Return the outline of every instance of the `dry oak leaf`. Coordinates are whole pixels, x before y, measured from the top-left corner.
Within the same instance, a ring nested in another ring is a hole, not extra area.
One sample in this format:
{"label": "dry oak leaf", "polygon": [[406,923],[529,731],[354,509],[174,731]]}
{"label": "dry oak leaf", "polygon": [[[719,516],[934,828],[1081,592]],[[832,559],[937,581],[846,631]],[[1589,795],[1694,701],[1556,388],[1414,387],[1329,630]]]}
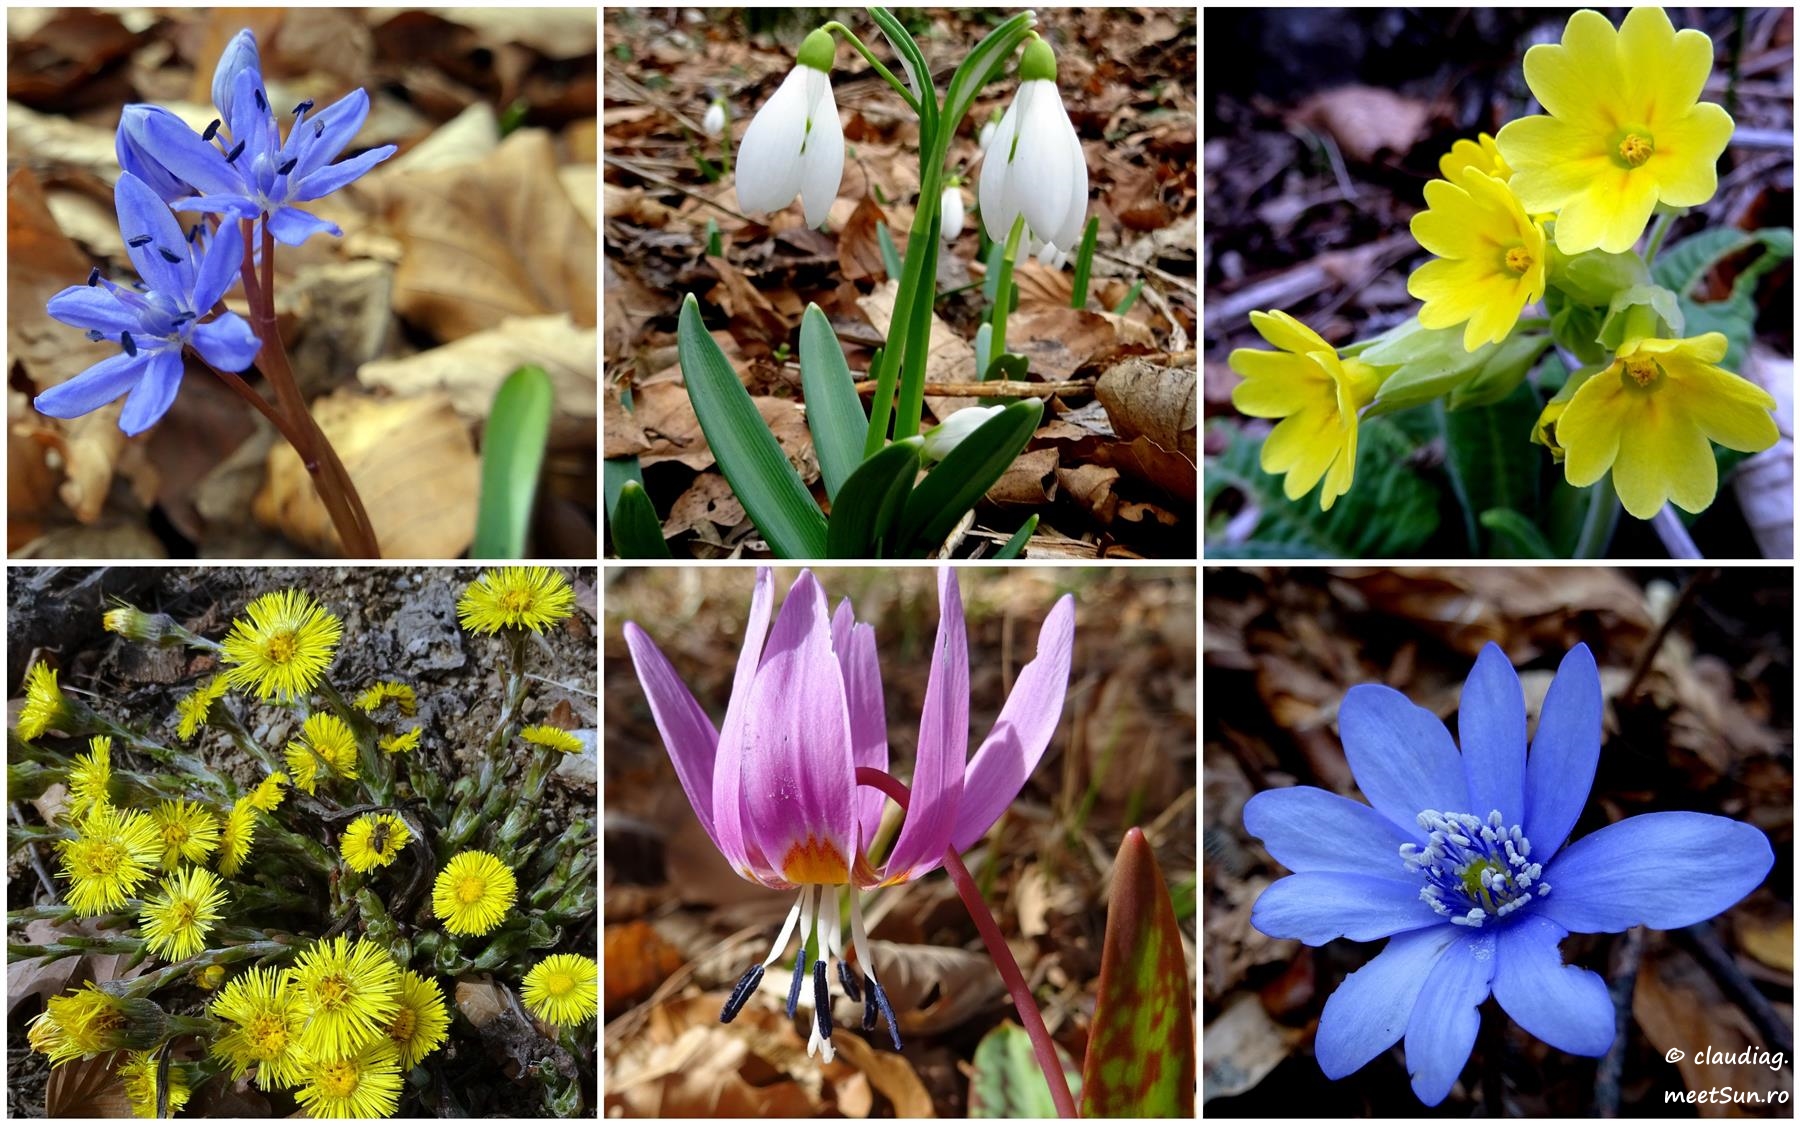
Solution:
{"label": "dry oak leaf", "polygon": [[[383,401],[344,391],[313,402],[314,416],[339,454],[361,497],[385,558],[451,559],[460,556],[473,539],[480,466],[467,429],[446,396],[434,394]],[[299,458],[290,445],[281,441],[270,450],[266,482],[252,504],[256,520],[310,549],[325,554],[342,553],[336,531]]]}
{"label": "dry oak leaf", "polygon": [[371,185],[387,224],[405,248],[396,271],[396,310],[407,319],[421,323],[440,339],[453,340],[499,324],[507,318],[565,312],[591,327],[596,306],[597,241],[594,230],[564,189],[549,133],[528,128],[512,135],[480,161],[427,171],[387,173]]}
{"label": "dry oak leaf", "polygon": [[554,394],[554,413],[557,420],[581,419],[591,439],[597,409],[598,331],[592,326],[577,326],[567,313],[507,319],[494,327],[405,358],[365,362],[356,373],[362,385],[404,396],[443,392],[463,419],[477,422],[487,417],[497,390],[506,377],[523,365],[537,364],[549,374]]}

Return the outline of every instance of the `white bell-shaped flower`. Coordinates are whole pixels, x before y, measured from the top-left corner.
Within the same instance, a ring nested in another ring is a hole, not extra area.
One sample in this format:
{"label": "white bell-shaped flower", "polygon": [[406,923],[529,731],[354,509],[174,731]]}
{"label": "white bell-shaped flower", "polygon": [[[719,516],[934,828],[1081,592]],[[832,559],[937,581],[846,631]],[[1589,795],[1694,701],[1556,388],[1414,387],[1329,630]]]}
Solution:
{"label": "white bell-shaped flower", "polygon": [[703,118],[702,126],[705,133],[710,136],[719,136],[724,130],[726,126],[726,118],[724,106],[722,102],[715,100],[709,106]]}
{"label": "white bell-shaped flower", "polygon": [[940,238],[946,242],[953,241],[963,231],[965,220],[965,210],[960,187],[952,185],[945,188],[941,197],[940,212]]}
{"label": "white bell-shaped flower", "polygon": [[930,463],[943,460],[958,445],[1004,408],[1003,404],[985,407],[967,407],[953,412],[938,425],[924,434],[920,460]]}
{"label": "white bell-shaped flower", "polygon": [[1007,237],[1017,215],[1024,214],[1029,234],[1065,253],[1080,240],[1087,205],[1088,177],[1083,150],[1057,90],[1055,59],[1050,47],[1041,40],[1033,40],[1026,48],[1020,66],[1021,83],[984,156],[978,194],[982,219],[989,237],[1000,242]]}
{"label": "white bell-shaped flower", "polygon": [[842,181],[845,145],[829,76],[836,45],[830,34],[820,28],[809,35],[798,52],[797,63],[770,100],[757,111],[744,134],[737,156],[736,191],[741,209],[750,214],[772,212],[787,206],[799,195],[808,226],[816,227],[824,222]]}

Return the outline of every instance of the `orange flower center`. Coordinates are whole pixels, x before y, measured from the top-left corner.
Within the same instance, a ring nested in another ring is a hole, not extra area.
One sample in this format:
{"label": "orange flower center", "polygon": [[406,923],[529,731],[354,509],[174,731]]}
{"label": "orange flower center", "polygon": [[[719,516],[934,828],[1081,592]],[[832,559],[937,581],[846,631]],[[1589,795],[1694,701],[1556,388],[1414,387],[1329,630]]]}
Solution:
{"label": "orange flower center", "polygon": [[1652,358],[1641,356],[1634,356],[1623,360],[1624,372],[1639,388],[1650,388],[1663,374],[1660,367]]}
{"label": "orange flower center", "polygon": [[414,1013],[411,1009],[402,1007],[396,1015],[388,1030],[388,1037],[395,1042],[403,1044],[408,1042],[413,1036],[416,1024],[416,1018]]}
{"label": "orange flower center", "polygon": [[349,1098],[357,1089],[359,1082],[359,1074],[356,1065],[350,1061],[340,1061],[331,1063],[319,1068],[315,1074],[315,1080],[319,1088],[330,1097],[337,1099]]}
{"label": "orange flower center", "polygon": [[1654,152],[1654,143],[1650,137],[1633,132],[1626,135],[1621,141],[1618,147],[1618,154],[1625,163],[1632,167],[1640,167],[1650,159]]}
{"label": "orange flower center", "polygon": [[849,880],[848,862],[830,842],[810,836],[805,841],[791,846],[778,866],[784,878],[795,884],[846,884]]}
{"label": "orange flower center", "polygon": [[287,664],[293,657],[297,647],[297,640],[293,630],[282,630],[270,635],[264,646],[264,655],[272,664]]}
{"label": "orange flower center", "polygon": [[1534,257],[1522,246],[1515,246],[1507,251],[1504,259],[1506,267],[1516,274],[1522,275],[1535,264]]}

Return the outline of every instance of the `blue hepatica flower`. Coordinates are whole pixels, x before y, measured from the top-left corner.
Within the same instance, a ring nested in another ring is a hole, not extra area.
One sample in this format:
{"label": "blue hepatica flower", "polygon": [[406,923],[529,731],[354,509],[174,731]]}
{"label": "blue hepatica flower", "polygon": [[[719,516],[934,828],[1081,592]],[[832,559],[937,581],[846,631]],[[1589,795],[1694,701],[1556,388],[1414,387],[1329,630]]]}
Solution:
{"label": "blue hepatica flower", "polygon": [[265,215],[273,236],[288,245],[298,245],[317,232],[341,235],[341,228],[291,204],[316,200],[352,182],[397,151],[394,145],[381,146],[335,164],[331,163],[357,135],[369,113],[369,96],[360,87],[315,115],[310,99],[295,106],[285,140],[267,94],[254,35],[246,29],[236,35],[219,59],[212,83],[212,97],[221,116],[200,135],[169,111],[150,105],[128,105],[122,114],[116,145],[121,165],[155,187],[174,210],[255,219]]}
{"label": "blue hepatica flower", "polygon": [[1459,712],[1461,753],[1438,718],[1386,686],[1360,685],[1348,691],[1338,714],[1347,759],[1369,806],[1310,786],[1260,793],[1244,805],[1244,824],[1278,861],[1296,872],[1269,886],[1253,906],[1252,923],[1265,934],[1319,946],[1340,936],[1359,941],[1392,938],[1375,959],[1348,977],[1325,1004],[1314,1047],[1322,1071],[1334,1080],[1354,1072],[1404,1037],[1413,1091],[1428,1106],[1443,1101],[1467,1060],[1478,1030],[1478,1006],[1491,994],[1520,1026],[1552,1046],[1584,1057],[1604,1054],[1614,1037],[1614,1009],[1601,976],[1563,963],[1558,944],[1567,934],[1620,932],[1637,925],[1672,929],[1702,921],[1729,908],[1761,883],[1774,862],[1768,839],[1754,827],[1704,813],[1660,812],[1626,818],[1563,847],[1591,788],[1600,749],[1602,701],[1597,667],[1585,644],[1567,653],[1549,691],[1527,758],[1526,711],[1518,678],[1498,646],[1487,645],[1464,687]]}
{"label": "blue hepatica flower", "polygon": [[127,434],[138,434],[159,420],[176,397],[183,374],[183,345],[190,344],[213,367],[236,373],[253,364],[261,345],[246,321],[229,311],[203,322],[238,275],[243,261],[243,240],[235,225],[227,223],[214,236],[203,236],[198,226],[186,237],[161,197],[138,177],[123,172],[115,188],[116,212],[129,256],[145,285],[143,292],[115,284],[94,270],[86,284],[67,287],[49,300],[47,311],[60,322],[87,330],[91,340],[109,339],[120,345],[121,353],[103,360],[73,378],[38,395],[33,403],[40,412],[57,418],[72,418],[92,411],[129,392],[119,425]]}

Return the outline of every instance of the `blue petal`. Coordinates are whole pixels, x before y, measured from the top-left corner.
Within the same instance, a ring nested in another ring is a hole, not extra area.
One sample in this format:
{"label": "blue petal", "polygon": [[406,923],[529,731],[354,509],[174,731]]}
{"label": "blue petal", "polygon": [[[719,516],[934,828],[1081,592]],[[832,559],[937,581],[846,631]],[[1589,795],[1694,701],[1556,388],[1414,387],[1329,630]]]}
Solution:
{"label": "blue petal", "polygon": [[1473,805],[1467,811],[1484,820],[1493,809],[1501,812],[1506,826],[1523,824],[1527,736],[1525,704],[1519,678],[1502,650],[1491,642],[1484,647],[1463,688],[1457,722],[1466,777]]}
{"label": "blue petal", "polygon": [[342,230],[336,224],[320,218],[308,212],[292,207],[282,206],[268,220],[270,229],[276,239],[289,246],[299,246],[314,234],[322,232],[341,238]]}
{"label": "blue petal", "polygon": [[[232,90],[228,105],[221,105],[230,134],[231,149],[243,142],[245,148],[234,162],[248,181],[257,156],[270,157],[279,149],[279,136],[272,109],[268,103],[260,71],[251,67],[238,71],[232,82]],[[263,99],[261,107],[256,103],[259,93]]]}
{"label": "blue petal", "polygon": [[1406,871],[1398,853],[1402,843],[1423,844],[1422,836],[1405,834],[1371,807],[1315,787],[1299,786],[1256,794],[1244,805],[1243,820],[1247,832],[1261,840],[1273,858],[1294,872],[1329,871],[1403,877]]}
{"label": "blue petal", "polygon": [[1252,926],[1272,937],[1297,939],[1315,947],[1340,937],[1369,942],[1398,933],[1448,923],[1421,901],[1419,881],[1335,872],[1311,871],[1286,876],[1265,889],[1252,907]]}
{"label": "blue petal", "polygon": [[290,182],[304,180],[330,163],[354,138],[365,122],[371,107],[366,90],[357,88],[330,106],[295,126],[299,134],[298,145],[292,145],[298,164],[290,176]]}
{"label": "blue petal", "polygon": [[260,58],[254,34],[248,29],[243,29],[236,34],[221,54],[216,65],[211,87],[211,95],[222,116],[229,122],[234,98],[234,84],[238,74],[245,70],[255,73],[257,86],[261,85]]}
{"label": "blue petal", "polygon": [[74,377],[39,394],[34,400],[34,407],[40,412],[51,417],[70,419],[89,413],[111,402],[130,389],[143,374],[151,361],[152,353],[146,350],[135,356],[120,353],[102,360]]}
{"label": "blue petal", "polygon": [[1575,933],[1620,932],[1636,924],[1670,930],[1708,919],[1729,908],[1762,883],[1773,864],[1773,853],[1765,834],[1752,826],[1713,815],[1689,812],[1658,812],[1629,817],[1574,842],[1545,867],[1543,878],[1552,892],[1531,909]]}
{"label": "blue petal", "polygon": [[199,267],[194,288],[192,311],[205,316],[241,275],[243,259],[243,236],[237,223],[225,220],[209,241]]}
{"label": "blue petal", "polygon": [[205,141],[184,122],[173,114],[149,116],[141,124],[141,141],[146,149],[155,153],[161,164],[173,175],[209,195],[239,193],[245,190],[243,178],[216,147]]}
{"label": "blue petal", "polygon": [[1568,931],[1540,913],[1529,913],[1500,930],[1493,983],[1494,997],[1517,1024],[1542,1041],[1569,1053],[1592,1057],[1604,1054],[1615,1036],[1615,1013],[1605,982],[1597,973],[1564,963],[1558,946]]}
{"label": "blue petal", "polygon": [[380,162],[393,155],[398,149],[390,144],[373,149],[349,159],[322,169],[307,177],[290,191],[290,198],[300,201],[313,200],[335,191],[360,177]]}
{"label": "blue petal", "polygon": [[1459,938],[1458,927],[1447,925],[1399,935],[1365,966],[1349,975],[1326,1001],[1313,1045],[1321,1070],[1329,1079],[1338,1080],[1357,1070],[1398,1041],[1408,1025],[1421,990],[1436,963]]}
{"label": "blue petal", "polygon": [[[115,186],[115,200],[120,231],[126,241],[128,254],[139,275],[152,290],[181,302],[190,298],[194,287],[194,271],[189,244],[165,201],[144,182],[128,172],[123,172]],[[151,240],[147,243],[133,247],[132,242],[146,236]],[[178,260],[170,263],[163,255],[165,250]]]}
{"label": "blue petal", "polygon": [[190,339],[196,351],[213,367],[230,372],[241,372],[256,361],[261,345],[248,322],[234,313],[227,312],[215,320],[195,325],[192,329]]}
{"label": "blue petal", "polygon": [[116,339],[122,331],[140,331],[140,323],[135,311],[122,303],[107,289],[101,286],[76,285],[64,289],[51,298],[47,305],[47,312],[60,322],[76,328],[96,330]]}
{"label": "blue petal", "polygon": [[224,216],[226,222],[244,219],[256,219],[262,214],[261,204],[247,195],[232,193],[209,193],[204,195],[176,201],[170,205],[175,212],[215,214]]}
{"label": "blue petal", "polygon": [[145,124],[150,117],[165,116],[175,119],[175,124],[183,129],[188,128],[173,113],[159,106],[130,103],[123,108],[115,139],[115,150],[121,167],[143,180],[166,201],[194,195],[194,188],[164,167],[146,133]]}
{"label": "blue petal", "polygon": [[1406,1062],[1415,1094],[1424,1105],[1435,1106],[1445,1098],[1467,1061],[1479,1028],[1479,1005],[1487,998],[1495,966],[1493,933],[1477,931],[1451,943],[1428,976],[1412,1010],[1405,1037]]}
{"label": "blue petal", "polygon": [[1440,719],[1392,689],[1381,685],[1360,685],[1350,689],[1339,709],[1339,725],[1345,752],[1356,781],[1373,806],[1410,835],[1417,827],[1417,815],[1427,809],[1448,812],[1469,811],[1470,801],[1460,755]]}
{"label": "blue petal", "polygon": [[156,423],[166,412],[176,397],[184,371],[182,353],[177,347],[148,353],[150,361],[143,376],[128,397],[120,418],[120,428],[128,435],[137,435]]}
{"label": "blue petal", "polygon": [[1545,863],[1556,853],[1576,823],[1591,789],[1601,746],[1602,701],[1600,681],[1594,658],[1585,644],[1579,644],[1565,655],[1543,704],[1526,771],[1524,834],[1532,845],[1534,861]]}

